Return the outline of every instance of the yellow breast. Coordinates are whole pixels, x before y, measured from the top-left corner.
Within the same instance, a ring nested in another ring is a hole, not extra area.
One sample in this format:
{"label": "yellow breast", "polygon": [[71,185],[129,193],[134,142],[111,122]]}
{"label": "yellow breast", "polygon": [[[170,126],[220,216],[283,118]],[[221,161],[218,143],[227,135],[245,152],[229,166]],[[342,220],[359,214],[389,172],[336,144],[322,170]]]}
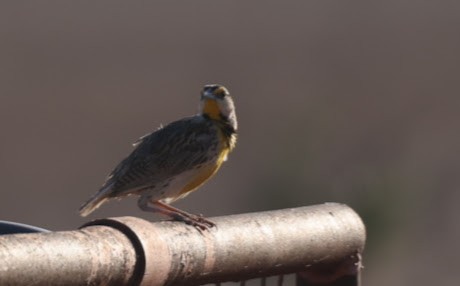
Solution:
{"label": "yellow breast", "polygon": [[226,158],[229,151],[229,148],[224,148],[220,153],[216,161],[201,168],[190,182],[186,184],[180,193],[180,197],[184,196],[184,195],[197,189],[202,185],[216,173]]}

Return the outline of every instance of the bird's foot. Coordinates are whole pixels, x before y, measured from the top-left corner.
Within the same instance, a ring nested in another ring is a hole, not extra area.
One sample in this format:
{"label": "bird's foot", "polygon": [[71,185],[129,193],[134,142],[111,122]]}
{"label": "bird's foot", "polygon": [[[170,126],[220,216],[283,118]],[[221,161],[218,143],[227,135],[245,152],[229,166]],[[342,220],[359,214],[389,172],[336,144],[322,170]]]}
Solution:
{"label": "bird's foot", "polygon": [[203,231],[208,230],[211,228],[216,226],[216,224],[209,220],[203,217],[202,215],[198,216],[190,214],[187,215],[177,214],[172,217],[176,220],[184,222],[189,225],[191,225],[197,228],[198,230]]}

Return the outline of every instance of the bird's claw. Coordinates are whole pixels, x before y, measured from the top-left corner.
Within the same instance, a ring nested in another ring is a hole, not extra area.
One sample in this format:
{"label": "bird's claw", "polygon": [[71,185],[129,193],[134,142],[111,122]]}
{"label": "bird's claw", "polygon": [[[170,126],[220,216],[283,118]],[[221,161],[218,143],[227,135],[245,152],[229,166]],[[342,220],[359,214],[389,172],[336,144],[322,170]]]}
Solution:
{"label": "bird's claw", "polygon": [[216,224],[200,215],[201,216],[190,215],[188,216],[178,215],[174,217],[174,219],[185,222],[187,224],[196,227],[199,231],[204,231],[216,226]]}

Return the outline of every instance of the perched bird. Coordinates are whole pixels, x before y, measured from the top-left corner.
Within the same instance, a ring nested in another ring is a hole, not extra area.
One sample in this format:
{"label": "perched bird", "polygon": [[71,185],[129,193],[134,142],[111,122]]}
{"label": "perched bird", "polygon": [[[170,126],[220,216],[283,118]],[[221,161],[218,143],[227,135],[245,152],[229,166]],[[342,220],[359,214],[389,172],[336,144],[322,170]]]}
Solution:
{"label": "perched bird", "polygon": [[217,172],[222,163],[226,160],[229,153],[235,146],[237,125],[234,103],[228,91],[224,86],[214,84],[204,86],[201,95],[200,113],[191,117],[183,118],[142,137],[134,144],[135,148],[130,155],[120,162],[108,177],[100,190],[79,209],[81,216],[86,216],[109,199],[133,195],[139,195],[138,206],[145,211],[157,212],[203,229],[214,226],[212,222],[200,216],[191,214],[173,207],[168,204],[184,197],[200,187]]}

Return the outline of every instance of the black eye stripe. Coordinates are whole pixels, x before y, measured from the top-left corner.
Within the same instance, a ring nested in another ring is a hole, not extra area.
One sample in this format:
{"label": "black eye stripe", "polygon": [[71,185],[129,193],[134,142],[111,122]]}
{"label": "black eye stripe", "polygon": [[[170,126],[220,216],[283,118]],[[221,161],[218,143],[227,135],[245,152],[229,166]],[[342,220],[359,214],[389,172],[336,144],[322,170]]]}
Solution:
{"label": "black eye stripe", "polygon": [[216,97],[220,98],[224,98],[227,94],[227,91],[221,86],[216,86],[213,91],[213,93]]}
{"label": "black eye stripe", "polygon": [[213,92],[214,95],[219,98],[223,98],[227,95],[226,94],[224,90],[220,88],[220,89],[217,90]]}

